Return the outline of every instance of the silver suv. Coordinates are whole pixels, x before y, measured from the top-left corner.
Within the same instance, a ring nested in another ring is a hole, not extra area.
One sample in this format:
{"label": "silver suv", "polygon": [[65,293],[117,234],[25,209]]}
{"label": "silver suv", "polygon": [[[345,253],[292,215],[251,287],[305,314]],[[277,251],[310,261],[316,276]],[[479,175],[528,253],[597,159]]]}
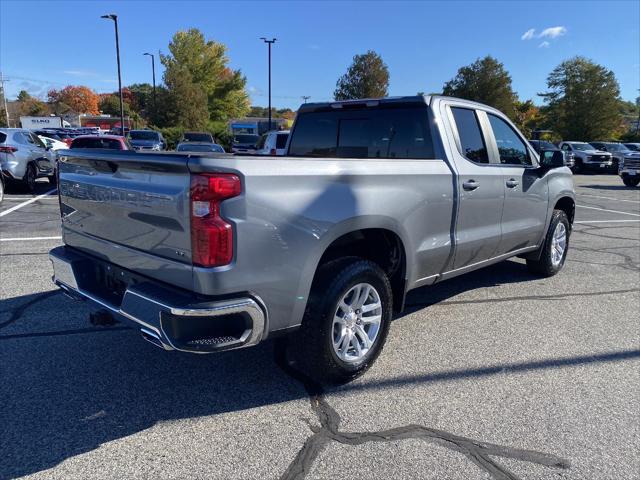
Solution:
{"label": "silver suv", "polygon": [[0,169],[7,184],[16,183],[23,185],[30,193],[35,190],[36,179],[40,177],[48,177],[51,183],[55,183],[54,167],[48,147],[35,134],[28,130],[15,128],[1,128],[0,133]]}

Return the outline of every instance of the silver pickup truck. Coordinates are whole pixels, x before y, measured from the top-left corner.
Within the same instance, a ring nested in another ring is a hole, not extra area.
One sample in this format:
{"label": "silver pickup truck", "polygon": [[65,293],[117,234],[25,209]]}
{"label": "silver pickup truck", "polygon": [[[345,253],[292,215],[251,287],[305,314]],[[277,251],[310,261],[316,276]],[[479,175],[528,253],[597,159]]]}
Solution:
{"label": "silver pickup truck", "polygon": [[299,367],[321,382],[346,382],[366,370],[381,352],[394,311],[402,311],[406,293],[515,256],[524,257],[531,271],[548,277],[557,273],[565,263],[575,207],[572,174],[563,161],[562,151],[535,153],[523,136],[502,113],[485,105],[447,97],[419,96],[303,105],[299,110],[284,157],[239,156],[208,154],[66,151],[60,153],[59,188],[64,245],[50,251],[55,283],[73,298],[90,300],[136,326],[144,338],[165,349],[204,353],[253,345],[285,333],[288,352]]}

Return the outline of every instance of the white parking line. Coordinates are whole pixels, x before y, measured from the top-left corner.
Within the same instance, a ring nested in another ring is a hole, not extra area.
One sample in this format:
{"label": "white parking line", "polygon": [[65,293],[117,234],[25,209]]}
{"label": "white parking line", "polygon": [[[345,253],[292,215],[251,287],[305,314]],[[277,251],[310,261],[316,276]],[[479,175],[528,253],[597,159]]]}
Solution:
{"label": "white parking line", "polygon": [[624,202],[636,203],[640,203],[640,199],[638,200],[632,200],[620,199],[612,197],[602,196],[583,194],[579,193],[577,194],[581,197],[585,197],[596,198],[605,199]]}
{"label": "white parking line", "polygon": [[55,188],[41,195],[35,197],[31,199],[1,212],[0,213],[0,217],[4,216],[23,207],[39,200],[40,199],[45,197],[57,191],[57,189]]}
{"label": "white parking line", "polygon": [[597,207],[586,206],[582,205],[576,205],[576,207],[581,208],[597,210],[607,212],[620,214],[633,216],[640,217],[640,214],[626,212],[614,210],[605,209]]}
{"label": "white parking line", "polygon": [[581,224],[602,223],[635,223],[640,222],[640,219],[627,219],[623,220],[604,220],[582,221],[574,221],[574,224]]}
{"label": "white parking line", "polygon": [[12,238],[0,238],[0,242],[21,241],[29,241],[50,240],[60,240],[63,238],[60,236],[51,236],[49,237],[34,237]]}

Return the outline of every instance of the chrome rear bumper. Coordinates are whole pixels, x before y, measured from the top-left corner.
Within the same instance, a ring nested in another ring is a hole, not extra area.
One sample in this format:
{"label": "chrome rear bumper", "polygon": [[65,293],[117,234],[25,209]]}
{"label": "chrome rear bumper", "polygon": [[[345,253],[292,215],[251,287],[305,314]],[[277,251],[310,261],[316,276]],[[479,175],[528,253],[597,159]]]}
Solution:
{"label": "chrome rear bumper", "polygon": [[[127,286],[123,294],[115,297],[103,293],[109,289],[96,282],[91,273],[97,265],[106,263],[63,246],[50,250],[49,257],[53,265],[54,274],[52,280],[71,298],[79,300],[89,300],[116,315],[134,323],[140,330],[143,338],[166,350],[176,350],[197,353],[207,353],[250,346],[259,343],[265,335],[265,313],[258,300],[250,297],[205,301],[196,301],[185,292],[180,292],[166,285],[149,280],[137,281]],[[124,277],[126,271],[114,266],[107,266],[107,270],[113,270]]]}

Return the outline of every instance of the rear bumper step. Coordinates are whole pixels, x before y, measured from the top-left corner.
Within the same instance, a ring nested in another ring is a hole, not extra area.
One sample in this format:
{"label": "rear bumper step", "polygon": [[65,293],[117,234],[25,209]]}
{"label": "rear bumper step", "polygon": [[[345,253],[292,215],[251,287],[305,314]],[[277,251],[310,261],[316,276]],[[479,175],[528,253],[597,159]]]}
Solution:
{"label": "rear bumper step", "polygon": [[[166,350],[176,350],[197,353],[207,353],[255,345],[261,341],[265,332],[265,314],[258,300],[248,296],[239,298],[204,301],[194,301],[192,297],[157,282],[152,281],[92,257],[63,246],[52,250],[49,254],[54,269],[53,281],[70,297],[77,300],[88,300],[124,319],[134,323],[139,328],[144,339]],[[103,279],[94,273],[100,269],[106,271],[117,280],[121,278],[128,283],[122,294],[106,294],[113,286],[108,287],[100,283]]]}

